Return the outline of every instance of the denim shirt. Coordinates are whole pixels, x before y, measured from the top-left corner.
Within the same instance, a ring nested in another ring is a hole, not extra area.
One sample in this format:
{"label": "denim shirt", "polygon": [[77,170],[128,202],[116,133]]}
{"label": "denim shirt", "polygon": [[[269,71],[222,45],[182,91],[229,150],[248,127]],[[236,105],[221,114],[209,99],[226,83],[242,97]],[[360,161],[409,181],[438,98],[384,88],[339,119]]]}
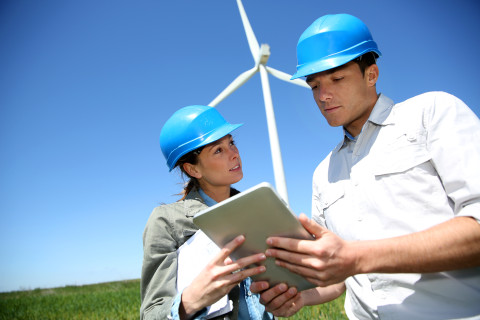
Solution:
{"label": "denim shirt", "polygon": [[[240,283],[240,291],[238,319],[241,320],[269,320],[274,319],[273,315],[265,311],[265,307],[259,302],[260,296],[251,292],[249,288],[252,282],[251,278],[247,278]],[[171,319],[176,320],[180,320],[179,311],[183,291],[177,294],[173,302],[171,310]],[[207,195],[203,190],[199,189],[199,193],[207,206],[214,206],[217,202]],[[207,315],[210,307],[206,307],[195,315],[194,320],[202,320],[207,319]]]}

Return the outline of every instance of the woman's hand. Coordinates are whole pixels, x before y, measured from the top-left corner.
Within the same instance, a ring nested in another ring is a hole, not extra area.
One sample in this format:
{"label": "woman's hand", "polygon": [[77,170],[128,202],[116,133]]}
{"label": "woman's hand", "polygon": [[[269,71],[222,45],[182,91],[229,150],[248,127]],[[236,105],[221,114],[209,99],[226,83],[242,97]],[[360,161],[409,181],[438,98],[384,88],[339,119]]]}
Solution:
{"label": "woman's hand", "polygon": [[220,253],[215,256],[192,282],[189,286],[184,289],[182,296],[182,302],[180,308],[180,317],[183,319],[189,319],[196,313],[207,306],[211,305],[230,292],[232,288],[246,278],[265,272],[265,266],[255,266],[254,264],[258,263],[266,259],[265,254],[261,253],[243,258],[233,261],[228,256],[245,241],[245,236],[238,236],[222,248]]}

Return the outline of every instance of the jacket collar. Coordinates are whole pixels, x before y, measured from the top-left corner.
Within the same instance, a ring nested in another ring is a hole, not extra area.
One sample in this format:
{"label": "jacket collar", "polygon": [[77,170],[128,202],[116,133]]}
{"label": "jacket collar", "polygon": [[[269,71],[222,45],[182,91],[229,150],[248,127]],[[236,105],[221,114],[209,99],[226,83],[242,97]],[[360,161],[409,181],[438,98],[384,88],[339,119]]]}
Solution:
{"label": "jacket collar", "polygon": [[186,217],[192,217],[198,212],[208,207],[205,203],[200,194],[196,188],[193,188],[187,195],[184,201],[185,213]]}
{"label": "jacket collar", "polygon": [[[201,196],[197,188],[194,188],[189,192],[184,200],[185,215],[188,217],[192,217],[197,213],[202,210],[203,210],[209,207],[205,204],[204,200]],[[239,193],[239,191],[233,188],[231,188],[231,196],[235,195]]]}

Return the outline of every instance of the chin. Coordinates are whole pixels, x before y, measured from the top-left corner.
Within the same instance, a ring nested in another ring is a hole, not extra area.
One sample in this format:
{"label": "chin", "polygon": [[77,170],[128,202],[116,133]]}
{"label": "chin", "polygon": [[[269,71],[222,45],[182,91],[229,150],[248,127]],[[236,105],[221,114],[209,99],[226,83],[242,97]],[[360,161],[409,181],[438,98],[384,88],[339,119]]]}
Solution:
{"label": "chin", "polygon": [[243,177],[243,173],[242,172],[239,176],[239,177],[233,179],[231,184],[237,183],[237,182],[241,181]]}

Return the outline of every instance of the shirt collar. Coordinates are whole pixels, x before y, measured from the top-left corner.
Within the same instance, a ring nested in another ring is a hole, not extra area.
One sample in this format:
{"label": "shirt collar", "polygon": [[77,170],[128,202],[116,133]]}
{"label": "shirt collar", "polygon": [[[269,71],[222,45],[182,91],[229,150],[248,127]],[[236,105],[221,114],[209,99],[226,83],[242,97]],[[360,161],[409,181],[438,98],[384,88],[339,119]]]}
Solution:
{"label": "shirt collar", "polygon": [[[393,118],[391,115],[391,110],[394,105],[394,101],[389,98],[383,94],[379,94],[379,96],[369,117],[368,121],[373,123],[377,125],[388,125],[394,123]],[[356,142],[359,135],[354,137],[343,128],[344,134],[343,141],[334,149],[337,151],[346,145],[348,141]]]}
{"label": "shirt collar", "polygon": [[200,187],[199,190],[198,190],[206,205],[209,206],[209,207],[214,205],[218,203],[217,202],[206,194]]}
{"label": "shirt collar", "polygon": [[369,117],[368,121],[378,125],[386,125],[393,124],[393,118],[389,115],[391,115],[391,111],[394,105],[393,100],[382,94],[380,94],[374,107]]}
{"label": "shirt collar", "polygon": [[356,142],[358,135],[355,137],[352,136],[347,130],[343,129],[344,133],[344,136],[350,140]]}

